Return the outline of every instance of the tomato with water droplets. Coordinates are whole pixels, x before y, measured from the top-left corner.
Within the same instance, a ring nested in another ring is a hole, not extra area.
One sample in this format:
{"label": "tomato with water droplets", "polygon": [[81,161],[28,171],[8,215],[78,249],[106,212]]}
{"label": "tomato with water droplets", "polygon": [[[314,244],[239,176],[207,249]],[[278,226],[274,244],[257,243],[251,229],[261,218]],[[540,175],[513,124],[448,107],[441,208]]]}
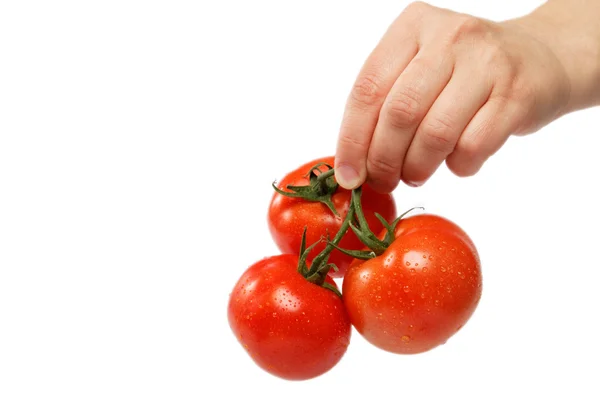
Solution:
{"label": "tomato with water droplets", "polygon": [[[235,286],[230,296],[228,307],[228,317],[230,326],[236,337],[257,365],[280,378],[292,380],[301,380],[313,378],[328,371],[337,364],[345,353],[350,341],[351,326],[341,298],[331,290],[310,282],[297,271],[298,256],[284,254],[263,259],[246,270]],[[331,277],[327,277],[327,282],[335,287],[335,283]]]}
{"label": "tomato with water droplets", "polygon": [[444,343],[468,321],[476,308],[482,292],[482,276],[479,256],[473,242],[461,228],[445,218],[428,214],[422,214],[400,220],[395,230],[395,239],[382,254],[369,260],[355,260],[349,268],[344,279],[342,289],[344,302],[352,323],[359,333],[377,347],[395,353],[407,354],[424,352]]}
{"label": "tomato with water droplets", "polygon": [[[271,235],[280,250],[284,253],[297,254],[300,247],[301,239],[304,228],[308,226],[307,243],[314,243],[327,236],[333,237],[339,230],[348,211],[351,200],[351,191],[338,187],[333,194],[331,200],[335,209],[339,215],[337,217],[328,206],[320,202],[310,201],[299,198],[291,198],[275,192],[269,205],[268,216],[268,224]],[[379,214],[388,221],[396,218],[396,207],[393,195],[375,192],[367,184],[363,185],[362,203],[364,214],[370,226],[377,231],[383,228],[381,222],[376,218],[375,213]],[[295,186],[309,185],[309,174],[312,167],[320,163],[334,166],[334,157],[325,157],[307,163],[287,174],[278,184],[278,189],[286,191],[288,185]],[[337,266],[338,271],[331,270],[330,275],[337,277],[342,277],[353,258],[340,252],[335,252],[330,255],[329,261]],[[340,243],[340,247],[351,249],[361,248],[362,244],[353,232],[349,230]],[[322,242],[311,251],[309,260],[325,248],[326,243]],[[327,165],[322,165],[317,169],[322,173],[328,170]]]}

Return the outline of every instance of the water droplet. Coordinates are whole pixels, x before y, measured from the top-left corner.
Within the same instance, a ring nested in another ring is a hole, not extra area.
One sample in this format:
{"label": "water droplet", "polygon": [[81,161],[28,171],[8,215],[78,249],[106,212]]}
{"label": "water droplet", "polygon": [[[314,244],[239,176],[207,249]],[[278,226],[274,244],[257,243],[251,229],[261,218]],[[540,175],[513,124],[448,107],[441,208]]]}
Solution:
{"label": "water droplet", "polygon": [[404,292],[407,293],[411,290],[410,289],[408,285],[405,285],[403,288]]}
{"label": "water droplet", "polygon": [[415,262],[415,266],[418,266],[420,264],[416,263]]}
{"label": "water droplet", "polygon": [[430,255],[428,258],[429,260],[433,260],[433,256]]}
{"label": "water droplet", "polygon": [[391,290],[388,290],[387,294],[390,295],[392,294]]}
{"label": "water droplet", "polygon": [[423,254],[422,257],[424,259],[428,258],[427,257],[427,255]]}
{"label": "water droplet", "polygon": [[277,313],[275,312],[273,312],[272,316],[275,317],[277,317]]}
{"label": "water droplet", "polygon": [[401,338],[401,340],[405,343],[411,342],[409,341],[411,340],[410,336],[406,335],[403,335]]}
{"label": "water droplet", "polygon": [[429,285],[428,281],[424,281],[423,284],[424,287],[428,287]]}
{"label": "water droplet", "polygon": [[442,266],[441,269],[442,272],[446,272],[447,271],[446,267]]}
{"label": "water droplet", "polygon": [[409,327],[409,329],[414,329],[414,325],[410,324]]}
{"label": "water droplet", "polygon": [[434,302],[436,306],[439,306],[440,305],[440,301],[436,299]]}
{"label": "water droplet", "polygon": [[[417,271],[413,268],[412,268],[409,270],[411,274],[415,274],[416,272]],[[414,264],[417,265],[419,264]]]}
{"label": "water droplet", "polygon": [[451,286],[447,286],[446,289],[446,290],[449,294],[452,290]]}
{"label": "water droplet", "polygon": [[438,250],[441,251],[444,249],[440,246],[439,248],[438,246]]}
{"label": "water droplet", "polygon": [[423,293],[420,294],[421,299],[424,299],[425,298],[425,294]]}
{"label": "water droplet", "polygon": [[424,267],[421,269],[423,270],[421,271],[425,273],[428,272],[428,267]]}
{"label": "water droplet", "polygon": [[406,261],[405,265],[406,263],[406,266],[410,266],[412,264],[410,262]]}

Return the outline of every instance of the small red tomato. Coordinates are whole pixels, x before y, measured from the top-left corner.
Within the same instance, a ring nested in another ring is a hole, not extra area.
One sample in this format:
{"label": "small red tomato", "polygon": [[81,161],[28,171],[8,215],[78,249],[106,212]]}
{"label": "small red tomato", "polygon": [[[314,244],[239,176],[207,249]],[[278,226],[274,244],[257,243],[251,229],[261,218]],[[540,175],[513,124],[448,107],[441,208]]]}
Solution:
{"label": "small red tomato", "polygon": [[401,220],[395,230],[395,239],[381,255],[367,261],[355,260],[349,268],[343,282],[343,299],[352,324],[369,342],[382,349],[396,353],[408,354],[424,352],[444,343],[464,325],[476,309],[482,290],[482,277],[479,257],[472,241],[463,230],[449,220],[433,215],[422,214]]}
{"label": "small red tomato", "polygon": [[[256,363],[265,370],[281,378],[292,380],[301,380],[313,378],[326,372],[336,365],[345,353],[351,337],[351,326],[342,301],[334,292],[308,281],[297,271],[298,257],[293,255],[278,255],[263,260],[251,266],[241,277],[235,286],[231,294],[228,307],[228,316],[230,327],[239,341]],[[334,280],[328,277],[327,282],[335,286]]]}
{"label": "small red tomato", "polygon": [[[314,243],[329,234],[332,239],[339,230],[348,211],[351,200],[351,191],[338,187],[332,197],[332,203],[340,216],[335,216],[328,206],[320,202],[310,201],[299,198],[291,198],[274,192],[268,211],[268,225],[273,239],[282,253],[297,254],[300,247],[302,234],[305,227],[309,227],[307,238],[307,243]],[[362,191],[362,208],[369,225],[377,232],[383,228],[382,224],[375,216],[375,211],[389,221],[396,218],[396,207],[394,199],[391,194],[385,194],[377,193],[365,184]],[[334,157],[325,157],[305,164],[286,175],[279,183],[278,188],[284,191],[288,191],[287,186],[304,186],[309,184],[309,174],[312,167],[319,163],[323,163],[334,166]],[[338,271],[331,270],[330,275],[337,277],[342,277],[353,259],[349,256],[339,252],[334,252],[329,256],[329,261],[337,266]],[[340,247],[348,249],[361,249],[363,245],[352,231],[349,231],[340,242]],[[325,248],[327,243],[323,242],[312,250],[308,258],[310,260]],[[318,168],[320,172],[325,172],[329,169],[324,165]]]}

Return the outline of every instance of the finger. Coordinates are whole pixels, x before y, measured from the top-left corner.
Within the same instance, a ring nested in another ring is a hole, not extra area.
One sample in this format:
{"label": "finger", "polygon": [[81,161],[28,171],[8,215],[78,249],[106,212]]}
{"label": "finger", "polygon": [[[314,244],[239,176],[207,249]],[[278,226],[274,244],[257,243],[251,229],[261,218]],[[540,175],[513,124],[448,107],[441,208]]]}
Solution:
{"label": "finger", "polygon": [[523,110],[501,98],[496,97],[488,100],[472,119],[459,139],[454,151],[446,158],[446,164],[452,172],[461,177],[475,175],[488,158],[501,148],[508,138],[517,128],[523,116]]}
{"label": "finger", "polygon": [[397,80],[386,99],[381,111],[368,154],[367,164],[368,182],[376,190],[382,192],[390,192],[395,188],[401,177],[402,167],[407,150],[420,123],[440,93],[448,83],[452,74],[453,62],[450,57],[440,57],[439,53],[431,53],[431,55],[417,55]]}
{"label": "finger", "polygon": [[391,26],[366,61],[356,80],[348,98],[338,138],[335,162],[336,178],[340,185],[347,189],[353,189],[363,183],[366,177],[366,158],[373,133],[378,120],[380,110],[385,98],[398,77],[418,52],[417,29],[414,22],[402,14]]}
{"label": "finger", "polygon": [[456,68],[452,77],[420,124],[407,152],[402,169],[402,179],[411,186],[420,186],[435,172],[440,165],[453,151],[462,133],[481,107],[485,104],[491,93],[492,85],[486,77],[467,68]]}

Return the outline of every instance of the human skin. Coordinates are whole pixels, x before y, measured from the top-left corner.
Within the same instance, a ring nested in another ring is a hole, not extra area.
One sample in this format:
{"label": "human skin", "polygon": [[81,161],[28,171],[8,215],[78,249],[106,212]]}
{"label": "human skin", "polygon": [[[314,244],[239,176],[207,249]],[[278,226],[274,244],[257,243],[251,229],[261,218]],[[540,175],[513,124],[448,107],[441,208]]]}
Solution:
{"label": "human skin", "polygon": [[350,92],[340,130],[335,162],[337,180],[343,188],[352,189],[366,182],[378,192],[391,192],[402,181],[411,186],[419,186],[425,183],[443,162],[458,176],[474,175],[487,159],[500,149],[509,136],[533,133],[564,114],[600,104],[600,0],[550,0],[527,16],[498,23],[417,2],[409,5],[393,23],[367,59]]}

